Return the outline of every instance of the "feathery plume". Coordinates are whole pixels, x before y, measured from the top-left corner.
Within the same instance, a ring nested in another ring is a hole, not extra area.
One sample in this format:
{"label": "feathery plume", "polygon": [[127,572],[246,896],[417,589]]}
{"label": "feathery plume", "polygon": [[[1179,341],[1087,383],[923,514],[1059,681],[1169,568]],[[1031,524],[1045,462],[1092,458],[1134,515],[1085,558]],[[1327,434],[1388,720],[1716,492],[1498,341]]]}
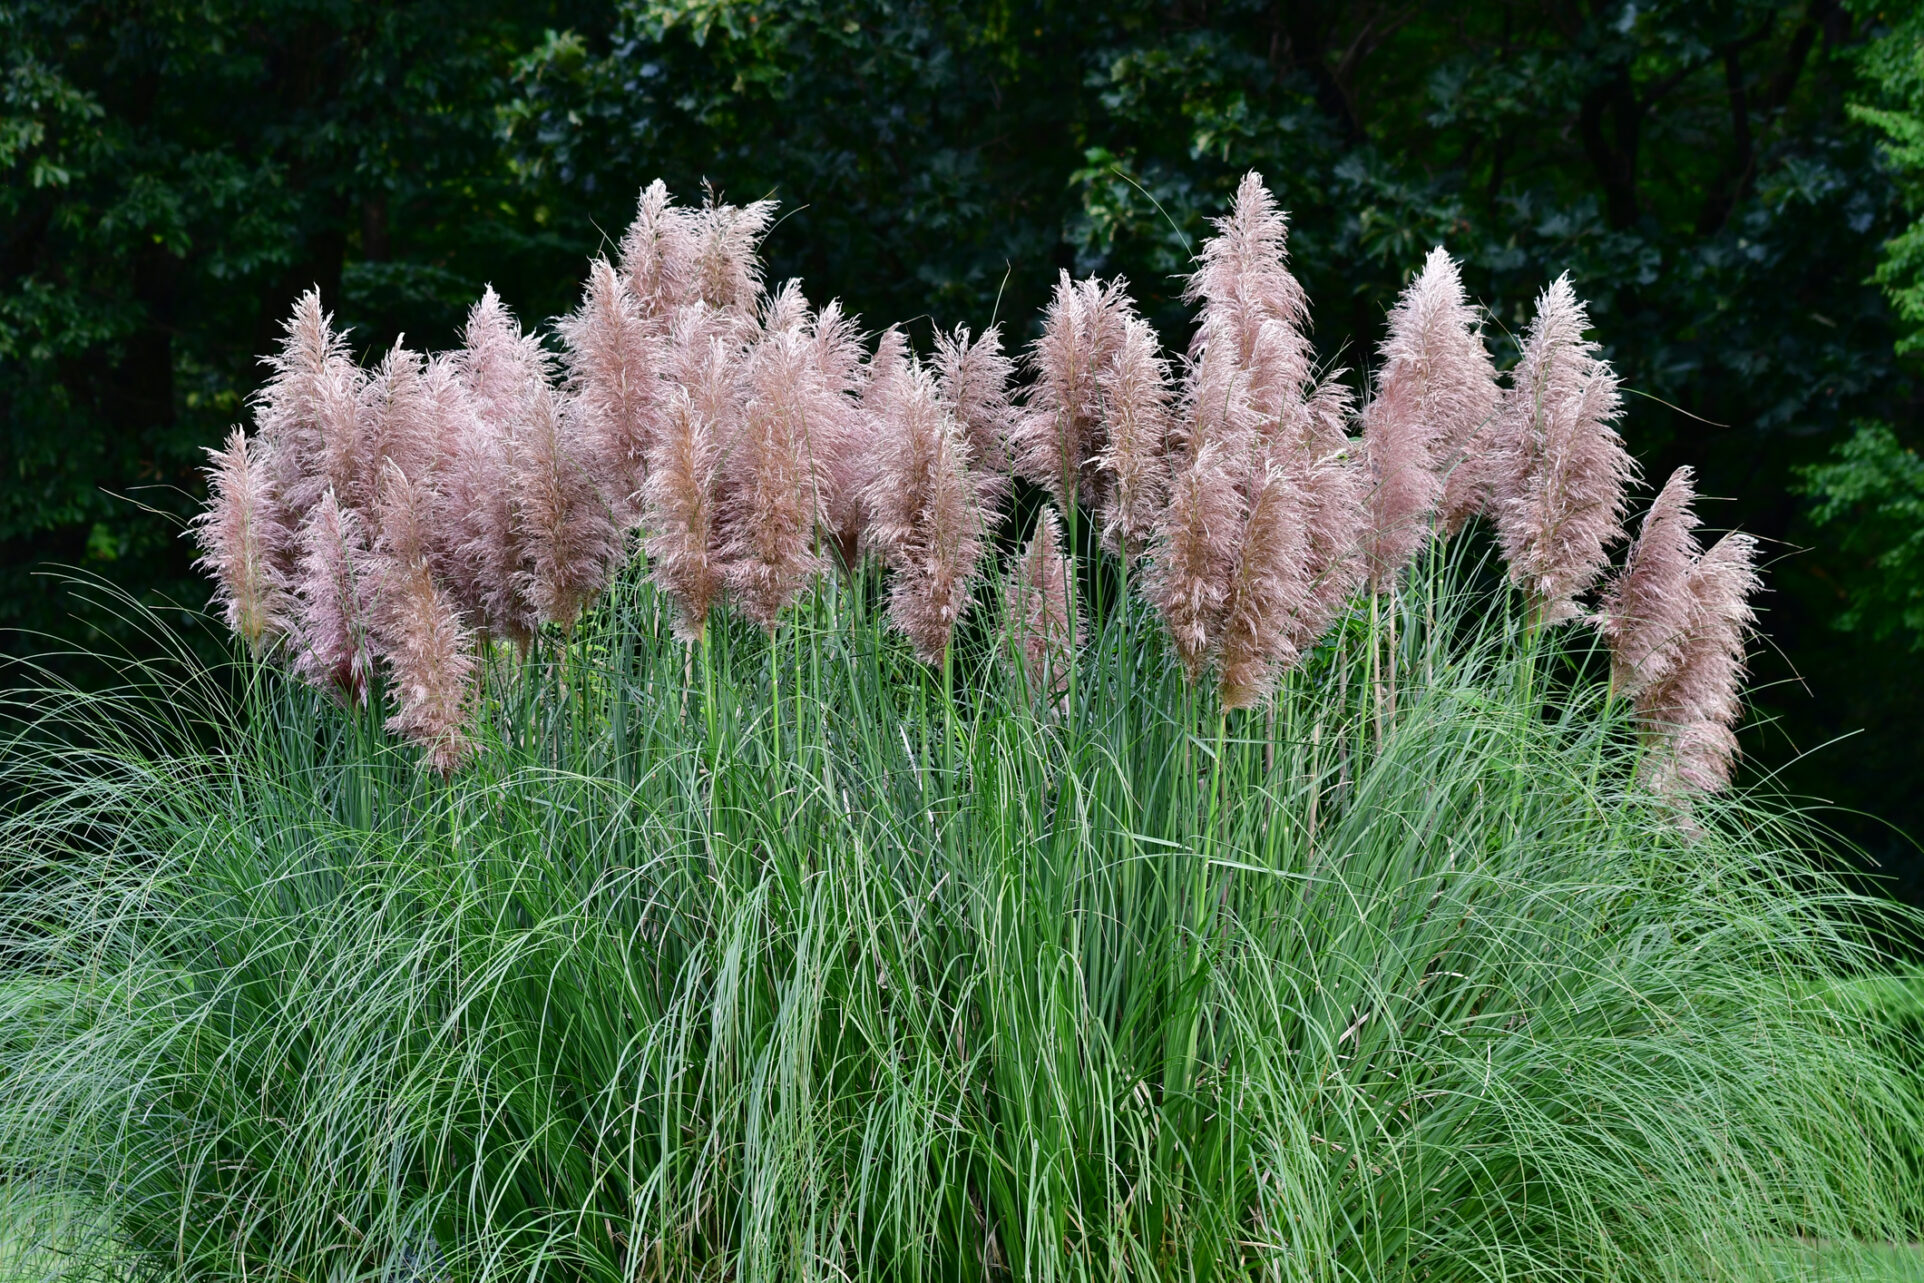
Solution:
{"label": "feathery plume", "polygon": [[1105,444],[1095,463],[1106,480],[1103,486],[1102,537],[1106,546],[1132,559],[1144,553],[1166,499],[1169,484],[1167,450],[1170,431],[1168,374],[1154,329],[1138,316],[1126,316],[1113,358],[1098,378],[1103,403]]}
{"label": "feathery plume", "polygon": [[829,461],[831,478],[825,492],[824,528],[844,569],[852,573],[863,551],[869,518],[868,502],[878,441],[887,433],[889,419],[909,377],[909,354],[906,339],[898,328],[891,326],[877,337],[875,350],[856,372],[857,386],[854,412],[845,419],[845,430]]}
{"label": "feathery plume", "polygon": [[762,283],[762,268],[757,253],[760,240],[766,234],[778,205],[769,199],[738,206],[717,202],[711,191],[694,222],[695,246],[693,261],[694,295],[709,305],[744,318],[753,318]]}
{"label": "feathery plume", "polygon": [[892,574],[889,608],[891,622],[913,641],[918,657],[931,664],[941,663],[956,624],[967,609],[985,550],[978,490],[969,470],[969,448],[959,425],[944,407],[933,377],[917,362],[910,361],[905,376],[896,378],[884,427],[875,442],[873,471],[868,494],[869,532]]}
{"label": "feathery plume", "polygon": [[640,194],[636,217],[624,235],[618,250],[620,274],[644,318],[656,329],[666,329],[671,311],[695,299],[697,240],[694,212],[676,207],[664,183],[657,178]]}
{"label": "feathery plume", "polygon": [[1080,611],[1072,610],[1068,584],[1075,570],[1063,550],[1060,524],[1053,510],[1045,506],[1039,512],[1034,534],[1011,569],[1005,601],[1008,630],[1018,649],[1032,694],[1051,700],[1066,697],[1070,662],[1081,641]]}
{"label": "feathery plume", "polygon": [[[280,350],[265,360],[273,373],[256,398],[255,421],[260,445],[272,464],[270,476],[272,498],[288,528],[298,530],[331,481],[330,460],[352,460],[361,373],[349,358],[343,337],[332,328],[332,317],[322,311],[318,291],[311,289],[301,296],[286,324]],[[283,552],[289,558],[295,555],[291,546]],[[292,570],[291,560],[280,568]]]}
{"label": "feathery plume", "polygon": [[867,455],[871,436],[869,415],[861,403],[868,375],[863,363],[863,348],[855,323],[844,315],[838,302],[832,301],[816,314],[809,329],[811,400],[808,429],[816,495],[816,522],[846,568],[852,570],[866,516]]}
{"label": "feathery plume", "polygon": [[391,460],[382,474],[378,507],[380,526],[370,573],[370,631],[391,674],[398,711],[386,721],[389,730],[403,735],[425,750],[428,763],[445,776],[457,770],[472,748],[463,731],[475,662],[470,650],[471,636],[454,606],[433,580],[429,554],[430,507],[420,488]]}
{"label": "feathery plume", "polygon": [[1476,313],[1466,304],[1458,266],[1440,246],[1431,251],[1420,274],[1410,283],[1391,312],[1377,379],[1377,391],[1364,416],[1364,448],[1371,479],[1371,518],[1365,552],[1371,583],[1377,592],[1386,590],[1427,539],[1430,522],[1452,483],[1460,491],[1471,487],[1475,466],[1465,456],[1473,435],[1491,418],[1498,396],[1493,364],[1481,340]]}
{"label": "feathery plume", "polygon": [[1727,786],[1739,748],[1733,730],[1740,719],[1745,640],[1756,618],[1749,599],[1761,584],[1755,568],[1756,540],[1734,532],[1723,537],[1696,561],[1686,582],[1691,603],[1690,620],[1667,676],[1643,690],[1635,706],[1647,730],[1658,742],[1657,751],[1647,760],[1646,777],[1660,792],[1675,794],[1688,790],[1710,793]]}
{"label": "feathery plume", "polygon": [[723,556],[719,491],[724,447],[737,433],[743,411],[739,351],[711,322],[714,316],[703,304],[679,310],[672,325],[669,348],[675,359],[663,426],[651,451],[644,493],[649,534],[644,546],[650,560],[652,581],[675,601],[677,635],[690,644],[702,641],[710,609],[723,588]]}
{"label": "feathery plume", "polygon": [[1303,402],[1304,439],[1287,462],[1306,501],[1305,508],[1308,595],[1292,619],[1292,643],[1298,651],[1307,652],[1326,632],[1366,576],[1361,544],[1369,518],[1367,481],[1354,457],[1346,430],[1353,394],[1340,380],[1341,370],[1328,372]]}
{"label": "feathery plume", "polygon": [[621,277],[604,258],[595,259],[578,310],[556,326],[567,348],[568,392],[577,411],[595,474],[624,530],[639,520],[639,497],[650,439],[656,427],[661,396],[657,372],[665,362],[660,341]]}
{"label": "feathery plume", "polygon": [[1625,491],[1636,467],[1611,424],[1621,412],[1617,378],[1583,334],[1589,321],[1565,274],[1543,292],[1499,412],[1500,451],[1493,499],[1498,533],[1513,583],[1526,592],[1538,623],[1551,624],[1577,616],[1576,598],[1602,574],[1609,545],[1621,538]]}
{"label": "feathery plume", "polygon": [[314,507],[300,533],[300,550],[296,586],[295,671],[310,683],[352,707],[366,702],[369,653],[362,582],[369,553],[358,514],[342,507],[330,486]]}
{"label": "feathery plume", "polygon": [[1246,382],[1244,393],[1260,419],[1273,421],[1283,413],[1285,402],[1307,382],[1315,353],[1305,334],[1309,314],[1307,297],[1287,266],[1287,219],[1255,170],[1242,178],[1230,213],[1214,222],[1217,234],[1204,243],[1184,293],[1185,301],[1202,303],[1190,356],[1198,365],[1210,348],[1225,348]]}
{"label": "feathery plume", "polygon": [[531,398],[547,391],[551,362],[533,335],[526,335],[490,286],[470,313],[464,332],[464,346],[453,357],[474,411],[475,427],[455,461],[446,488],[462,523],[462,547],[475,590],[462,596],[478,599],[477,619],[484,629],[526,647],[539,629],[540,612],[526,592],[530,579],[517,484],[522,468],[519,438]]}
{"label": "feathery plume", "polygon": [[650,451],[650,469],[643,488],[649,533],[645,543],[652,581],[671,598],[677,608],[675,635],[693,645],[703,639],[710,609],[722,586],[722,566],[717,537],[717,486],[721,455],[719,434],[714,423],[699,408],[701,396],[677,387],[669,396],[662,426]]}
{"label": "feathery plume", "polygon": [[1299,484],[1297,470],[1274,458],[1263,461],[1250,500],[1223,605],[1217,656],[1220,694],[1224,709],[1252,708],[1269,699],[1278,677],[1300,657],[1297,622],[1311,609],[1310,551],[1305,509],[1308,498]]}
{"label": "feathery plume", "polygon": [[516,480],[525,564],[522,593],[543,619],[568,630],[607,583],[622,553],[622,538],[606,500],[596,486],[588,464],[591,453],[583,441],[579,413],[572,399],[556,397],[544,383],[530,387],[520,431],[516,435]]}
{"label": "feathery plume", "polygon": [[1119,347],[1130,312],[1124,282],[1072,281],[1064,270],[1045,313],[1043,333],[1030,352],[1029,362],[1035,374],[1026,409],[1011,434],[1010,445],[1016,472],[1048,490],[1064,510],[1074,503],[1091,512],[1100,508],[1102,478],[1093,465],[1104,447],[1102,398],[1099,377]]}
{"label": "feathery plume", "polygon": [[765,297],[762,302],[760,325],[764,334],[807,329],[810,323],[811,307],[798,279],[789,279],[773,294]]}
{"label": "feathery plume", "polygon": [[816,482],[808,434],[810,340],[798,331],[785,331],[765,336],[749,355],[747,379],[750,394],[742,423],[728,456],[724,488],[723,521],[726,583],[745,612],[772,634],[780,612],[822,566],[810,543],[816,515]]}
{"label": "feathery plume", "polygon": [[423,381],[425,364],[420,355],[409,350],[398,340],[362,385],[357,406],[358,427],[351,464],[350,489],[344,492],[351,506],[370,513],[377,507],[377,491],[388,461],[393,460],[411,479],[424,480],[433,468],[437,448]]}
{"label": "feathery plume", "polygon": [[194,520],[194,534],[204,553],[195,564],[216,577],[216,596],[228,626],[256,651],[286,631],[288,604],[279,564],[286,559],[286,547],[293,541],[270,497],[271,479],[262,453],[238,426],[231,431],[224,449],[208,449],[210,507]]}
{"label": "feathery plume", "polygon": [[1192,462],[1174,479],[1169,502],[1159,520],[1147,595],[1161,615],[1191,683],[1198,682],[1214,648],[1236,558],[1236,539],[1243,529],[1246,504],[1225,445],[1212,441],[1204,444]]}
{"label": "feathery plume", "polygon": [[994,508],[1007,499],[1010,465],[1008,442],[1017,418],[1008,394],[1015,364],[1003,353],[999,326],[991,326],[972,342],[969,328],[959,325],[951,332],[937,331],[931,364],[943,405],[962,428],[969,444],[976,473],[981,480],[985,503]]}
{"label": "feathery plume", "polygon": [[1699,552],[1695,531],[1693,472],[1686,466],[1674,471],[1652,504],[1623,570],[1608,583],[1599,603],[1598,622],[1612,652],[1612,686],[1615,693],[1632,698],[1669,674],[1688,631],[1694,602],[1688,581]]}

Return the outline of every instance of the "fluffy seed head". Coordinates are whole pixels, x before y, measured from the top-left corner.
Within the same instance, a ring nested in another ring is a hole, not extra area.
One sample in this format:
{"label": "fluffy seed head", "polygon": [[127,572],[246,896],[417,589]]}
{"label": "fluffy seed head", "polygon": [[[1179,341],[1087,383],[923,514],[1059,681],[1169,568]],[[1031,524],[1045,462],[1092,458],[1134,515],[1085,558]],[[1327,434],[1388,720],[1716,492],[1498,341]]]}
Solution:
{"label": "fluffy seed head", "polygon": [[661,339],[619,273],[604,259],[594,260],[580,307],[557,326],[567,349],[568,391],[577,412],[595,476],[625,529],[639,520],[639,497],[650,441],[659,421],[661,389],[658,373],[665,362]]}
{"label": "fluffy seed head", "polygon": [[1513,583],[1526,593],[1537,621],[1549,625],[1578,615],[1577,597],[1594,583],[1605,566],[1608,546],[1620,539],[1626,487],[1636,468],[1611,424],[1621,414],[1617,378],[1583,334],[1589,322],[1565,275],[1544,291],[1498,413],[1500,438],[1494,466],[1498,477],[1492,493],[1498,533]]}
{"label": "fluffy seed head", "polygon": [[1234,462],[1223,444],[1210,441],[1173,480],[1170,500],[1158,522],[1148,586],[1148,596],[1159,612],[1191,683],[1198,682],[1216,644],[1247,507]]}
{"label": "fluffy seed head", "polygon": [[643,318],[654,328],[665,330],[671,311],[695,299],[698,234],[695,212],[676,207],[664,183],[658,178],[640,193],[636,217],[624,235],[619,248],[619,271]]}
{"label": "fluffy seed head", "polygon": [[727,586],[742,610],[772,634],[780,613],[822,567],[810,541],[815,522],[817,491],[808,427],[810,359],[808,336],[794,330],[767,335],[750,354],[747,375],[749,394],[742,424],[729,451],[724,486],[723,524]]}
{"label": "fluffy seed head", "polygon": [[1225,709],[1256,707],[1270,697],[1281,674],[1299,658],[1297,621],[1311,606],[1310,554],[1306,514],[1309,498],[1299,482],[1300,472],[1286,460],[1265,459],[1253,486],[1224,601],[1217,653],[1220,695]]}
{"label": "fluffy seed head", "polygon": [[231,431],[224,449],[208,449],[210,506],[194,522],[194,534],[203,552],[196,565],[215,576],[216,596],[228,626],[253,649],[260,650],[287,630],[289,606],[279,565],[287,559],[287,548],[294,542],[272,499],[270,473],[261,449],[237,427]]}
{"label": "fluffy seed head", "polygon": [[1656,748],[1647,760],[1646,777],[1660,792],[1716,792],[1728,784],[1738,749],[1734,729],[1741,717],[1741,684],[1744,673],[1745,643],[1756,618],[1749,599],[1761,584],[1755,568],[1757,545],[1752,537],[1735,532],[1722,538],[1699,558],[1686,581],[1692,606],[1689,623],[1667,676],[1642,690],[1636,708]]}
{"label": "fluffy seed head", "polygon": [[762,267],[756,251],[778,208],[775,202],[766,200],[738,206],[717,202],[711,191],[694,221],[695,249],[693,264],[694,296],[716,308],[746,319],[754,318],[762,282]]}
{"label": "fluffy seed head", "polygon": [[1687,466],[1673,472],[1646,515],[1624,569],[1609,582],[1599,603],[1598,622],[1612,652],[1612,685],[1616,693],[1633,698],[1669,674],[1688,632],[1695,601],[1688,582],[1700,551],[1695,531],[1693,472]]}
{"label": "fluffy seed head", "polygon": [[1190,353],[1197,364],[1210,347],[1223,348],[1247,384],[1244,394],[1262,419],[1273,420],[1282,413],[1285,401],[1307,381],[1315,353],[1305,334],[1308,321],[1308,299],[1287,266],[1287,219],[1255,170],[1243,177],[1229,215],[1214,221],[1218,233],[1204,243],[1185,291],[1186,301],[1203,303]]}
{"label": "fluffy seed head", "polygon": [[1104,447],[1095,462],[1103,478],[1102,536],[1106,546],[1132,559],[1144,553],[1167,498],[1170,424],[1168,373],[1153,326],[1133,315],[1125,318],[1120,342],[1098,381],[1104,409]]}
{"label": "fluffy seed head", "polygon": [[1017,418],[1008,393],[1015,364],[1003,353],[999,326],[992,326],[972,341],[968,327],[958,326],[953,332],[936,332],[932,364],[943,405],[963,429],[973,455],[975,471],[986,487],[983,498],[996,506],[1007,497],[1009,466],[1008,442]]}
{"label": "fluffy seed head", "polygon": [[[254,402],[257,434],[272,465],[269,485],[290,529],[298,530],[330,482],[329,454],[351,459],[361,375],[349,357],[343,337],[332,328],[331,316],[322,311],[317,289],[302,294],[286,324],[280,349],[265,360],[273,374]],[[281,569],[292,570],[291,560]]]}
{"label": "fluffy seed head", "polygon": [[1437,246],[1391,312],[1374,397],[1364,416],[1364,443],[1371,484],[1371,519],[1365,552],[1372,585],[1382,592],[1423,545],[1435,510],[1443,503],[1449,520],[1451,485],[1461,506],[1461,492],[1474,489],[1475,466],[1465,458],[1473,435],[1491,418],[1498,394],[1493,365],[1481,339],[1475,312],[1465,303],[1458,265]]}
{"label": "fluffy seed head", "polygon": [[1089,512],[1100,509],[1102,478],[1094,463],[1104,446],[1101,377],[1120,345],[1130,311],[1125,285],[1120,279],[1105,286],[1098,280],[1072,282],[1065,270],[1061,275],[1045,315],[1043,332],[1028,358],[1035,375],[1026,407],[1013,432],[1010,443],[1016,472],[1048,490],[1063,509],[1076,503]]}
{"label": "fluffy seed head", "polygon": [[1075,569],[1063,550],[1060,524],[1053,510],[1045,506],[1040,510],[1034,534],[1011,569],[1005,598],[1006,626],[1020,656],[1032,695],[1050,701],[1066,697],[1070,662],[1081,640],[1080,611],[1072,608],[1069,586]]}
{"label": "fluffy seed head", "polygon": [[933,377],[917,362],[909,362],[905,377],[896,378],[888,414],[875,441],[868,504],[870,515],[869,533],[892,574],[889,608],[891,622],[913,641],[919,659],[939,664],[949,645],[955,626],[968,607],[985,550],[977,486],[969,471],[969,447],[959,426],[945,408]]}
{"label": "fluffy seed head", "polygon": [[568,630],[605,586],[618,563],[623,545],[621,534],[589,468],[594,453],[585,439],[580,417],[572,400],[556,397],[544,384],[531,387],[516,441],[515,477],[525,566],[522,593],[543,620]]}
{"label": "fluffy seed head", "polygon": [[420,488],[391,460],[383,473],[378,505],[381,530],[371,563],[369,624],[377,651],[389,670],[398,711],[387,720],[388,730],[404,735],[424,750],[428,764],[445,776],[454,773],[472,750],[463,729],[475,663],[470,650],[471,637],[454,605],[434,582],[429,559],[431,508]]}
{"label": "fluffy seed head", "polygon": [[425,480],[434,468],[438,448],[424,381],[425,363],[420,355],[407,349],[398,340],[363,384],[358,398],[355,455],[345,462],[350,488],[344,492],[352,506],[370,514],[377,508],[377,493],[388,462],[394,461],[411,479]]}
{"label": "fluffy seed head", "polygon": [[358,514],[339,505],[335,492],[329,487],[315,505],[301,531],[295,599],[295,669],[306,681],[352,707],[366,701],[369,658],[366,604],[362,585],[370,552]]}

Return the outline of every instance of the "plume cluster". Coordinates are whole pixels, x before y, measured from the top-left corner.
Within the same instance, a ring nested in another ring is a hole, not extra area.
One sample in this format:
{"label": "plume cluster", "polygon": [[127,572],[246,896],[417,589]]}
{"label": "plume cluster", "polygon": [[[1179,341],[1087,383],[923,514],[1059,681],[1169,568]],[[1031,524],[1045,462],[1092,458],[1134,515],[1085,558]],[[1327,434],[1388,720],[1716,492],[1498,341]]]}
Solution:
{"label": "plume cluster", "polygon": [[1420,551],[1441,505],[1446,525],[1453,510],[1452,496],[1469,485],[1475,466],[1468,453],[1475,434],[1491,420],[1498,394],[1493,363],[1480,337],[1476,313],[1466,304],[1458,266],[1441,247],[1436,247],[1388,316],[1388,334],[1381,348],[1375,393],[1363,416],[1363,442],[1370,480],[1370,519],[1364,552],[1372,586],[1379,592],[1390,588],[1398,571]]}
{"label": "plume cluster", "polygon": [[1150,592],[1192,681],[1213,666],[1225,707],[1247,707],[1265,700],[1282,674],[1316,644],[1357,586],[1367,512],[1365,487],[1348,430],[1352,402],[1339,370],[1317,375],[1307,333],[1308,299],[1286,266],[1287,223],[1259,175],[1243,178],[1233,206],[1201,250],[1185,296],[1201,304],[1172,438],[1178,444],[1169,500],[1155,525]]}
{"label": "plume cluster", "polygon": [[[1535,625],[1583,615],[1580,599],[1603,578],[1635,469],[1615,431],[1619,391],[1567,276],[1545,289],[1506,386],[1501,389],[1455,261],[1435,248],[1390,312],[1371,397],[1359,416],[1343,370],[1318,369],[1306,295],[1288,267],[1288,219],[1253,171],[1199,252],[1184,297],[1199,306],[1194,337],[1174,367],[1122,281],[1057,279],[1019,396],[998,328],[937,330],[925,360],[893,326],[868,342],[835,302],[815,309],[795,281],[767,290],[757,252],[773,204],[679,206],[660,181],[645,188],[614,260],[593,260],[576,310],[556,323],[559,357],[488,289],[470,311],[457,349],[430,356],[398,343],[363,371],[311,291],[297,302],[255,408],[255,429],[210,452],[209,507],[194,528],[220,609],[236,634],[344,701],[362,702],[380,671],[397,709],[389,724],[448,772],[470,751],[474,683],[493,647],[569,632],[638,545],[686,643],[702,642],[722,601],[770,632],[815,578],[837,563],[859,587],[865,557],[888,575],[888,619],[926,663],[942,664],[996,554],[995,534],[1021,477],[1054,498],[1007,569],[1006,623],[1034,691],[1058,697],[1081,633],[1060,512],[1111,555],[1158,612],[1191,683],[1211,679],[1224,709],[1262,705],[1366,585],[1385,593],[1430,536],[1486,514]],[[1687,468],[1659,493],[1625,566],[1606,583],[1594,618],[1613,651],[1613,689],[1633,701],[1653,745],[1651,778],[1665,790],[1719,788],[1729,777],[1756,547],[1738,534],[1699,551]]]}
{"label": "plume cluster", "polygon": [[1716,791],[1728,784],[1738,750],[1734,729],[1740,717],[1746,638],[1756,619],[1749,600],[1761,584],[1755,568],[1756,542],[1749,536],[1732,532],[1707,551],[1699,551],[1691,470],[1682,467],[1673,473],[1651,506],[1625,566],[1606,587],[1598,613],[1599,628],[1611,647],[1613,691],[1631,699],[1653,752],[1646,760],[1645,777],[1658,790],[1671,793]]}
{"label": "plume cluster", "polygon": [[1537,622],[1550,625],[1579,615],[1576,598],[1598,580],[1606,565],[1609,545],[1621,539],[1626,490],[1636,467],[1612,425],[1621,411],[1617,378],[1583,334],[1589,320],[1565,274],[1544,290],[1495,418],[1495,437],[1487,463],[1491,508],[1512,582],[1526,594]]}

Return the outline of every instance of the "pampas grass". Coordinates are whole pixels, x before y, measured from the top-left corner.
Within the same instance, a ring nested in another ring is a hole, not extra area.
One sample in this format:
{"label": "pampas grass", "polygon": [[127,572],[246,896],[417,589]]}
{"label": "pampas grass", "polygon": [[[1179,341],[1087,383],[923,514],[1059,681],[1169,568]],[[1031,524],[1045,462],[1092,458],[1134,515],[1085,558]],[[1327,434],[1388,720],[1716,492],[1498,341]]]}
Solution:
{"label": "pampas grass", "polygon": [[[71,1208],[65,1263],[160,1279],[1154,1278],[1660,1280],[1773,1277],[1811,1241],[1844,1255],[1914,1236],[1898,1140],[1919,1126],[1907,1067],[1837,982],[1877,963],[1861,924],[1908,929],[1904,911],[1853,897],[1809,863],[1807,826],[1765,793],[1698,798],[1691,833],[1636,779],[1644,750],[1626,710],[1549,653],[1588,632],[1522,634],[1489,600],[1461,544],[1417,570],[1395,638],[1409,679],[1382,723],[1357,655],[1391,640],[1364,608],[1277,679],[1270,717],[1220,710],[1190,690],[1139,606],[1091,615],[1080,641],[1047,645],[1040,678],[957,635],[954,696],[940,698],[852,583],[826,576],[776,640],[732,612],[711,617],[696,698],[669,601],[630,567],[568,638],[565,687],[544,663],[477,669],[464,768],[443,781],[357,709],[340,709],[244,656],[233,685],[169,672],[100,701],[45,691],[6,714],[0,833],[13,882],[0,904],[0,1171]],[[1041,612],[995,610],[1010,636],[1058,639],[1070,574],[1039,526]]]}

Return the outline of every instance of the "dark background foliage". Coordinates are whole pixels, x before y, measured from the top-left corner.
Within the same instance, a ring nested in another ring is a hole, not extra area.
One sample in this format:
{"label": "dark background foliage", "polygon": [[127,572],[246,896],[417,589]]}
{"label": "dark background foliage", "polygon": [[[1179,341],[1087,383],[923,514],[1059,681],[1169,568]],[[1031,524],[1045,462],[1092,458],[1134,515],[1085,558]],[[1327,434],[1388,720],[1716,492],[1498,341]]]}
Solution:
{"label": "dark background foliage", "polygon": [[485,281],[532,321],[570,307],[587,258],[621,234],[641,184],[659,174],[687,200],[707,182],[730,198],[779,197],[787,214],[767,243],[772,272],[844,301],[871,322],[1004,323],[1024,341],[1057,270],[1124,274],[1173,344],[1186,339],[1179,274],[1244,169],[1261,169],[1293,214],[1293,261],[1311,296],[1324,355],[1362,376],[1394,293],[1435,242],[1459,255],[1504,357],[1543,283],[1568,270],[1632,393],[1624,428],[1653,485],[1680,462],[1700,468],[1712,526],[1740,526],[1776,541],[1746,749],[1751,768],[1842,809],[1832,817],[1912,899],[1924,898],[1924,865],[1900,830],[1924,832],[1917,661],[1904,628],[1861,627],[1864,576],[1878,574],[1879,534],[1850,520],[1851,499],[1806,497],[1800,470],[1828,460],[1861,419],[1883,421],[1899,454],[1919,437],[1917,359],[1894,354],[1899,325],[1871,277],[1915,190],[1850,102],[1876,102],[1907,16],[1820,0],[1276,2],[584,0],[212,0],[191,4],[15,0],[0,12],[5,77],[0,118],[0,623],[100,646],[116,639],[110,618],[78,608],[44,563],[80,566],[161,602],[202,603],[178,525],[200,496],[199,452],[242,417],[281,315],[314,282],[367,354],[396,340],[443,347]]}

